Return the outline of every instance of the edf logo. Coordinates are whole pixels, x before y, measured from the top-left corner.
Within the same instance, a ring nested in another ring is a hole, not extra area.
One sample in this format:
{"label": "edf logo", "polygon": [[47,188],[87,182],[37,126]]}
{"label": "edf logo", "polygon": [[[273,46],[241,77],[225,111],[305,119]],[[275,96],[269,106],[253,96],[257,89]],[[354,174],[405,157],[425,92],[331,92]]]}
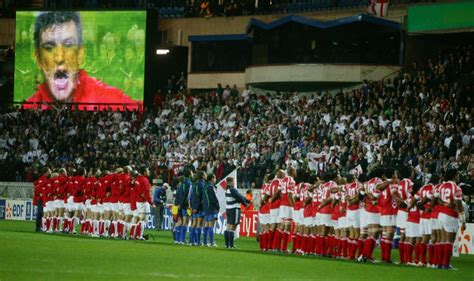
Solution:
{"label": "edf logo", "polygon": [[13,204],[13,217],[22,217],[25,210],[24,209],[24,205],[22,204]]}

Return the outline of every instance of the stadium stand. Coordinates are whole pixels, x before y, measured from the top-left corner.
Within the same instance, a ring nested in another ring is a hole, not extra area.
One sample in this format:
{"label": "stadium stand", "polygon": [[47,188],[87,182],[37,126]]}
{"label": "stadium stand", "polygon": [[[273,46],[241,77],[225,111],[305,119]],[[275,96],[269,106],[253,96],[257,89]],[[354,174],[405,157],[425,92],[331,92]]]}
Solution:
{"label": "stadium stand", "polygon": [[220,86],[212,92],[191,93],[186,91],[178,91],[178,87],[170,87],[171,94],[143,112],[81,112],[63,108],[47,111],[29,111],[11,108],[3,109],[0,121],[0,164],[5,168],[0,171],[0,180],[33,181],[42,165],[112,169],[115,165],[146,164],[155,167],[155,176],[162,174],[165,181],[170,179],[180,164],[187,161],[197,168],[207,162],[206,170],[215,173],[219,179],[236,166],[241,166],[239,180],[246,187],[259,187],[264,174],[268,171],[291,165],[297,166],[303,178],[309,168],[307,159],[308,153],[317,153],[318,173],[323,174],[328,171],[348,172],[359,165],[365,171],[378,164],[389,165],[409,164],[417,169],[419,177],[440,172],[451,165],[467,172],[472,148],[472,105],[471,85],[457,83],[463,76],[472,74],[474,67],[471,57],[473,46],[460,46],[455,49],[440,51],[439,57],[405,67],[395,79],[386,81],[367,81],[359,89],[333,96],[325,92],[308,95],[285,93],[254,95],[250,89],[240,92],[235,88]]}

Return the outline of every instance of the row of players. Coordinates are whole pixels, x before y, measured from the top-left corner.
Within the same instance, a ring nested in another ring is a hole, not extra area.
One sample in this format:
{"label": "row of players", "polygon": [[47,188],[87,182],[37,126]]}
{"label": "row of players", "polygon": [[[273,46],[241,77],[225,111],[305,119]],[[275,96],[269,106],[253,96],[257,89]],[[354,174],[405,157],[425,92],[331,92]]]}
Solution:
{"label": "row of players", "polygon": [[47,168],[44,174],[34,182],[34,204],[40,203],[43,207],[42,231],[49,233],[53,232],[76,233],[76,226],[80,225],[80,234],[89,235],[95,237],[127,238],[143,240],[146,214],[150,212],[150,206],[154,206],[150,194],[149,172],[148,168],[142,167],[140,171],[134,170],[129,166],[117,169],[114,173],[97,170],[86,175],[86,171],[82,169],[78,171],[71,170],[69,177],[66,170],[62,168],[54,172]]}
{"label": "row of players", "polygon": [[[363,261],[373,261],[373,252],[379,237],[382,262],[391,263],[391,251],[396,227],[400,228],[401,239],[398,244],[400,263],[404,264],[451,269],[450,262],[454,239],[460,222],[465,229],[465,216],[462,205],[462,191],[457,185],[459,178],[456,170],[447,170],[444,176],[444,181],[438,183],[439,179],[434,175],[430,182],[416,190],[412,181],[414,175],[412,170],[404,167],[397,171],[390,168],[378,168],[372,172],[369,179],[357,178],[351,175],[345,180],[334,174],[326,175],[324,182],[316,178],[313,183],[295,183],[296,172],[291,166],[287,172],[279,170],[273,180],[266,179],[261,191],[262,199],[258,220],[263,227],[260,237],[260,247],[262,251],[274,251],[293,252],[297,254],[311,254]],[[288,251],[288,242],[290,238],[292,220],[296,226],[293,233],[293,247]]]}

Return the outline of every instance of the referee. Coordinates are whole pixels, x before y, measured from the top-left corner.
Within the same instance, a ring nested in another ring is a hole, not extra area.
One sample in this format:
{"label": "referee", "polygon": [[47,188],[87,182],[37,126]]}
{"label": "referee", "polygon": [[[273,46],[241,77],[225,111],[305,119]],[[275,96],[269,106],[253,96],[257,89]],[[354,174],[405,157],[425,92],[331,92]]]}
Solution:
{"label": "referee", "polygon": [[237,226],[240,222],[240,218],[241,214],[240,204],[244,204],[246,208],[250,202],[246,198],[241,195],[235,187],[235,179],[232,177],[228,177],[226,180],[227,185],[226,194],[226,205],[227,227],[225,232],[224,232],[226,248],[231,249],[235,248],[234,244],[235,230]]}

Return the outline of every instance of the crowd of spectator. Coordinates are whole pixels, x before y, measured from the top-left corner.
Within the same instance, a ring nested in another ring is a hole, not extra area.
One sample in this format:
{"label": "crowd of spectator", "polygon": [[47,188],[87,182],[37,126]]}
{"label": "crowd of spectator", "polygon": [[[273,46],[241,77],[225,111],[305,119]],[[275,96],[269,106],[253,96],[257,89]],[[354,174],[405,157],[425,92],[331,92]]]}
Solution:
{"label": "crowd of spectator", "polygon": [[[263,14],[286,13],[294,13],[333,9],[362,7],[367,6],[370,1],[364,0],[45,0],[41,1],[27,0],[0,0],[0,16],[14,16],[15,9],[33,9],[37,8],[48,9],[106,9],[110,8],[115,9],[158,9],[160,16],[165,18],[174,17],[198,17],[227,16],[252,15]],[[390,0],[391,5],[425,2],[434,2],[431,0]]]}
{"label": "crowd of spectator", "polygon": [[166,94],[143,112],[84,112],[61,108],[45,111],[5,109],[0,118],[0,180],[33,181],[42,166],[78,166],[108,170],[128,164],[147,165],[155,172],[154,176],[170,182],[185,164],[214,173],[219,180],[238,166],[239,185],[244,188],[259,187],[265,173],[292,165],[298,168],[299,177],[305,177],[312,173],[321,175],[329,171],[347,173],[356,169],[366,172],[376,165],[402,166],[409,165],[416,169],[420,181],[441,172],[449,166],[457,167],[465,177],[473,168],[473,104],[472,85],[458,83],[460,77],[473,72],[472,45],[440,54],[436,59],[406,67],[395,79],[384,82],[366,82],[359,88],[350,92],[333,94],[326,93],[304,94],[293,93],[256,95],[248,88],[240,92],[236,86],[218,86],[215,91],[193,94],[183,89],[180,78],[174,77]]}

